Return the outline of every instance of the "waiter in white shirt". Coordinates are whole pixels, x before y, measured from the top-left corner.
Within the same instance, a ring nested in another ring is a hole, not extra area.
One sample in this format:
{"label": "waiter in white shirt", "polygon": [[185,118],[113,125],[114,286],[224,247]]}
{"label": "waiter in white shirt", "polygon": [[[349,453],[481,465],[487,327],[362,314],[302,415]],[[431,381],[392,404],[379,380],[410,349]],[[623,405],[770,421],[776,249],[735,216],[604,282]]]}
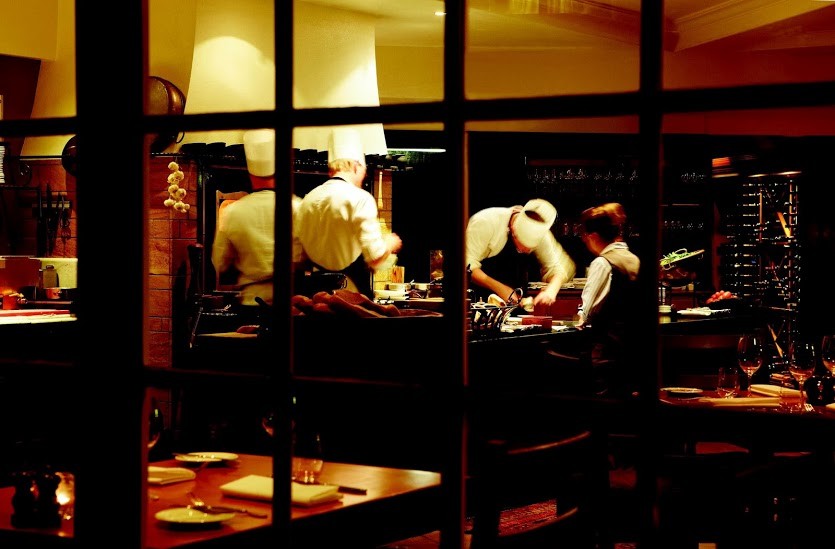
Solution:
{"label": "waiter in white shirt", "polygon": [[527,287],[532,255],[539,264],[541,277],[547,284],[534,299],[534,305],[550,306],[555,300],[561,285],[574,278],[575,263],[556,240],[550,229],[557,217],[556,209],[548,201],[541,199],[532,199],[523,206],[485,208],[471,216],[466,229],[466,259],[471,275],[472,284],[482,289],[480,297],[486,298],[485,293],[494,293],[510,304],[516,303],[522,297],[515,292],[516,287],[523,290]]}
{"label": "waiter in white shirt", "polygon": [[314,271],[343,273],[347,278],[347,289],[361,293],[373,299],[374,295],[371,286],[371,271],[391,265],[402,245],[400,237],[393,233],[384,235],[381,230],[376,202],[372,194],[361,187],[366,175],[365,155],[360,135],[356,130],[348,128],[335,128],[330,135],[328,153],[329,179],[306,194],[298,210],[298,235],[304,251]]}

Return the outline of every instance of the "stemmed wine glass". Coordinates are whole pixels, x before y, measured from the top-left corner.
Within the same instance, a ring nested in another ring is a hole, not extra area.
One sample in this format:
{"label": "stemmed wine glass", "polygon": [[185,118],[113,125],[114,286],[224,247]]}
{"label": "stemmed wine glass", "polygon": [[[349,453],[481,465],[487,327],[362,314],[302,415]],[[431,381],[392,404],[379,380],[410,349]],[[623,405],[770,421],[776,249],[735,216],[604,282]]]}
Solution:
{"label": "stemmed wine glass", "polygon": [[261,419],[261,426],[267,434],[271,437],[274,435],[275,423],[275,412],[272,409],[265,411]]}
{"label": "stemmed wine glass", "polygon": [[740,337],[737,346],[737,358],[740,369],[746,374],[747,382],[746,396],[751,396],[751,379],[753,375],[762,366],[764,349],[762,340],[760,336],[751,334],[745,334]]}
{"label": "stemmed wine glass", "polygon": [[159,441],[164,430],[164,417],[161,409],[157,404],[155,400],[151,406],[151,410],[149,416],[149,425],[147,446],[150,451]]}
{"label": "stemmed wine glass", "polygon": [[799,411],[803,413],[806,409],[806,401],[804,387],[806,380],[814,374],[816,363],[816,353],[814,344],[797,340],[792,342],[789,348],[789,370],[794,379],[798,382],[800,400]]}
{"label": "stemmed wine glass", "polygon": [[821,360],[826,369],[829,371],[831,376],[835,376],[835,335],[828,334],[823,336],[821,344],[821,348],[820,352]]}

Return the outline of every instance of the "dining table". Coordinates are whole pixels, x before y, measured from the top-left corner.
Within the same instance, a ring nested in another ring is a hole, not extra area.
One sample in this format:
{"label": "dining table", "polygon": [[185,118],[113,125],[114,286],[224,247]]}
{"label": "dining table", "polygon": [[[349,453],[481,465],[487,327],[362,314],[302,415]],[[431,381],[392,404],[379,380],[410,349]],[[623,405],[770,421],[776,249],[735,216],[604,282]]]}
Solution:
{"label": "dining table", "polygon": [[[348,463],[326,462],[318,482],[339,486],[340,499],[309,506],[291,505],[290,539],[292,547],[325,547],[337,540],[349,541],[357,546],[375,546],[440,528],[439,503],[441,488],[441,474],[433,471],[403,469]],[[152,463],[155,467],[188,469],[194,472],[195,478],[161,485],[149,483],[145,532],[148,549],[164,549],[184,547],[230,547],[251,546],[269,539],[273,510],[272,501],[228,496],[221,490],[221,486],[250,475],[272,476],[272,456],[233,453],[236,458],[194,465],[173,458]],[[208,505],[231,507],[252,511],[225,514],[201,523],[168,519],[170,511],[190,505],[189,493],[196,495]],[[0,530],[16,530],[12,524],[14,487],[2,487],[0,491]],[[47,537],[73,538],[74,521],[71,517],[56,528],[27,528],[28,531],[39,531]]]}
{"label": "dining table", "polygon": [[759,453],[772,454],[776,452],[812,452],[825,457],[835,451],[835,407],[822,404],[808,405],[804,411],[790,410],[780,405],[779,387],[772,384],[763,384],[773,389],[770,393],[742,393],[730,399],[721,398],[715,390],[683,387],[666,387],[659,389],[658,401],[665,418],[665,437],[695,440],[725,440],[732,441]]}

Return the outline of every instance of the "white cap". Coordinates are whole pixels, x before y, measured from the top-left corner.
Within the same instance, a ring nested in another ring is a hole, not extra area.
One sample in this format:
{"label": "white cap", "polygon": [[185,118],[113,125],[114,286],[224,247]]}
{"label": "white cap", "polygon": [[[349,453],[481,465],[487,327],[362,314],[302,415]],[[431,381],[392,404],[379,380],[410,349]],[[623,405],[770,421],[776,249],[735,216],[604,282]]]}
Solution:
{"label": "white cap", "polygon": [[531,249],[535,248],[550,229],[557,217],[557,212],[554,206],[546,200],[540,199],[532,199],[525,204],[522,212],[515,216],[513,224],[513,233],[517,240],[525,247]]}
{"label": "white cap", "polygon": [[328,148],[328,163],[337,160],[353,160],[365,164],[365,157],[362,140],[358,131],[351,128],[334,128],[329,135]]}
{"label": "white cap", "polygon": [[275,131],[271,129],[261,129],[246,131],[243,136],[243,141],[248,170],[250,174],[262,177],[269,177],[275,175]]}

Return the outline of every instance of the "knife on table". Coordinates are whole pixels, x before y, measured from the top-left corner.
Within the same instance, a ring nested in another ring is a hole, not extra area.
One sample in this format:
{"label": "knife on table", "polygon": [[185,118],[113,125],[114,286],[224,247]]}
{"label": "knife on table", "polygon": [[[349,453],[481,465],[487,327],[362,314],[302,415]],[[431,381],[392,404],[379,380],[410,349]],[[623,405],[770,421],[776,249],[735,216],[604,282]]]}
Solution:
{"label": "knife on table", "polygon": [[342,493],[358,495],[367,495],[367,489],[363,488],[340,485],[337,485],[329,483],[316,481],[312,482],[299,482],[293,479],[293,482],[297,482],[299,484],[306,485],[336,486],[338,492]]}

